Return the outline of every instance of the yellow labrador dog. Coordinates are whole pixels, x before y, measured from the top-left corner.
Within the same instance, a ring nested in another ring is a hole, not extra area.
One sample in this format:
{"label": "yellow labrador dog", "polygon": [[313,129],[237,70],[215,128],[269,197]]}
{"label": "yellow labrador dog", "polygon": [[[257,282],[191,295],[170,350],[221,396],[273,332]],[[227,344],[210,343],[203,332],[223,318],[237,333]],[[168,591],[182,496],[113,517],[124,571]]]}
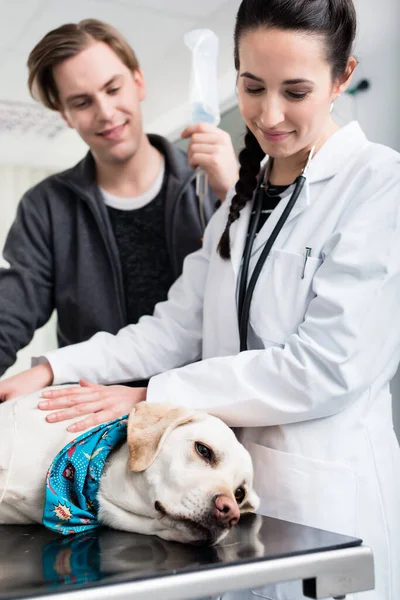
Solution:
{"label": "yellow labrador dog", "polygon": [[[42,392],[38,392],[0,404],[0,524],[18,524],[41,523],[45,504],[55,521],[53,529],[62,533],[71,533],[69,522],[79,495],[92,520],[80,517],[78,531],[101,524],[117,529],[158,536],[163,539],[187,543],[217,544],[239,520],[241,513],[256,511],[259,501],[253,489],[253,470],[250,456],[231,431],[221,420],[202,412],[179,407],[140,403],[132,411],[127,420],[118,420],[113,429],[125,426],[125,435],[116,442],[110,441],[109,430],[92,429],[75,439],[76,435],[67,431],[68,421],[50,424],[45,419],[45,414],[36,407]],[[95,480],[96,469],[92,462],[107,446],[109,450],[95,488],[95,502],[84,495]],[[93,434],[98,436],[97,448],[86,452],[82,438],[88,438]],[[81,476],[78,472],[82,458],[87,464],[80,492],[74,487]],[[55,492],[55,476],[61,492],[49,500],[46,494]],[[64,497],[63,492],[68,486],[72,499]],[[57,458],[65,463],[52,462]]]}

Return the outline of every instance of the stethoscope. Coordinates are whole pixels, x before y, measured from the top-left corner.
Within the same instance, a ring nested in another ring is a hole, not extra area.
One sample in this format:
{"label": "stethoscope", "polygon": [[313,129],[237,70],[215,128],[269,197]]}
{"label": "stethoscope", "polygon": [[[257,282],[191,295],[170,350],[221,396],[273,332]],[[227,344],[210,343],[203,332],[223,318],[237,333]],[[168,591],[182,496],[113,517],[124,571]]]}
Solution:
{"label": "stethoscope", "polygon": [[309,152],[306,163],[302,171],[295,181],[295,187],[287,204],[265,245],[258,260],[248,283],[248,274],[252,249],[256,235],[262,209],[264,190],[267,185],[268,175],[272,165],[271,160],[267,166],[264,177],[261,178],[254,194],[254,203],[255,213],[247,238],[243,254],[241,272],[239,277],[238,296],[238,312],[240,343],[240,351],[247,350],[247,341],[250,307],[255,287],[262,269],[276,239],[296,202],[303,188],[306,178],[306,174],[314,152],[315,148],[314,145]]}

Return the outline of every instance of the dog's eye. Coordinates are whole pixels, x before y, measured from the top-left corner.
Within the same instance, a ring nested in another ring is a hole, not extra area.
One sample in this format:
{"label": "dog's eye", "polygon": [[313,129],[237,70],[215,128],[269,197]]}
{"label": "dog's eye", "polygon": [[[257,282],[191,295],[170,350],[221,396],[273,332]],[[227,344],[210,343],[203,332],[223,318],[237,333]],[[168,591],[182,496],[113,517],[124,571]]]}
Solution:
{"label": "dog's eye", "polygon": [[208,462],[212,461],[214,457],[212,450],[203,444],[199,442],[195,442],[195,448],[198,454]]}
{"label": "dog's eye", "polygon": [[246,493],[244,488],[242,487],[240,487],[236,489],[235,494],[235,498],[238,504],[241,504],[243,501],[245,497]]}

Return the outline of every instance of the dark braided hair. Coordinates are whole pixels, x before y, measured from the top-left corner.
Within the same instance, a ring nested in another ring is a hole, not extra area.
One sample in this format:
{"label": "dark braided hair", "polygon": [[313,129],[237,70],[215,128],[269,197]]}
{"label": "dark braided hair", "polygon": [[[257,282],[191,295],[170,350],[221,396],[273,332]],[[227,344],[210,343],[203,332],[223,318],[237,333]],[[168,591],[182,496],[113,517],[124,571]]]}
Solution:
{"label": "dark braided hair", "polygon": [[257,176],[260,170],[260,162],[266,156],[255,137],[247,127],[247,132],[244,139],[245,146],[239,154],[239,161],[240,165],[239,178],[236,184],[235,189],[236,193],[232,199],[227,222],[225,229],[219,241],[218,250],[221,257],[225,259],[230,259],[230,235],[229,233],[230,227],[240,216],[240,211],[243,209],[247,202],[251,200],[257,184]]}
{"label": "dark braided hair", "polygon": [[[344,74],[351,53],[356,31],[356,14],[353,0],[242,0],[237,13],[234,35],[234,59],[236,71],[240,69],[239,52],[240,39],[245,33],[263,28],[272,28],[284,30],[301,31],[321,36],[324,42],[325,55],[327,62],[331,67],[332,79],[335,80]],[[265,155],[253,134],[248,129],[245,138],[245,147],[239,155],[240,168],[239,179],[235,187],[236,193],[232,200],[227,223],[218,246],[219,255],[225,259],[230,259],[230,240],[229,231],[231,224],[240,217],[240,212],[253,195],[260,167],[260,162]]]}

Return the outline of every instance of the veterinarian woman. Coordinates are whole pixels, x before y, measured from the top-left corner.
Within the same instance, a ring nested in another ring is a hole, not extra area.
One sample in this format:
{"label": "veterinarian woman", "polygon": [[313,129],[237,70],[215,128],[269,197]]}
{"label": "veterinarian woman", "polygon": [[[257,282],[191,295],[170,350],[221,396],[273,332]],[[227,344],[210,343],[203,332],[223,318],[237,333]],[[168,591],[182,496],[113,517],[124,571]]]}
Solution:
{"label": "veterinarian woman", "polygon": [[[55,393],[42,409],[71,407],[54,415],[55,420],[86,413],[82,428],[127,412],[139,399],[203,408],[240,430],[240,438],[252,454],[262,514],[362,537],[374,552],[376,564],[376,590],[362,595],[363,600],[397,600],[400,596],[400,453],[393,429],[389,383],[396,370],[400,356],[400,157],[391,149],[369,142],[355,121],[339,130],[331,115],[332,102],[348,87],[357,60],[351,55],[357,21],[351,0],[244,0],[239,8],[235,32],[235,53],[239,106],[248,129],[240,159],[241,175],[231,202],[223,205],[207,228],[203,248],[186,259],[183,276],[171,287],[168,301],[157,306],[153,317],[143,317],[137,325],[123,328],[116,336],[100,332],[88,342],[47,354],[48,362],[3,383],[0,389],[4,399],[48,384],[78,381],[82,376],[102,384],[152,377],[147,390],[93,386]],[[298,598],[296,590],[283,588],[258,592],[261,597]],[[264,263],[258,263],[274,232],[276,238]],[[259,167],[265,155],[270,157],[264,174]],[[297,200],[287,217],[287,206]]]}

